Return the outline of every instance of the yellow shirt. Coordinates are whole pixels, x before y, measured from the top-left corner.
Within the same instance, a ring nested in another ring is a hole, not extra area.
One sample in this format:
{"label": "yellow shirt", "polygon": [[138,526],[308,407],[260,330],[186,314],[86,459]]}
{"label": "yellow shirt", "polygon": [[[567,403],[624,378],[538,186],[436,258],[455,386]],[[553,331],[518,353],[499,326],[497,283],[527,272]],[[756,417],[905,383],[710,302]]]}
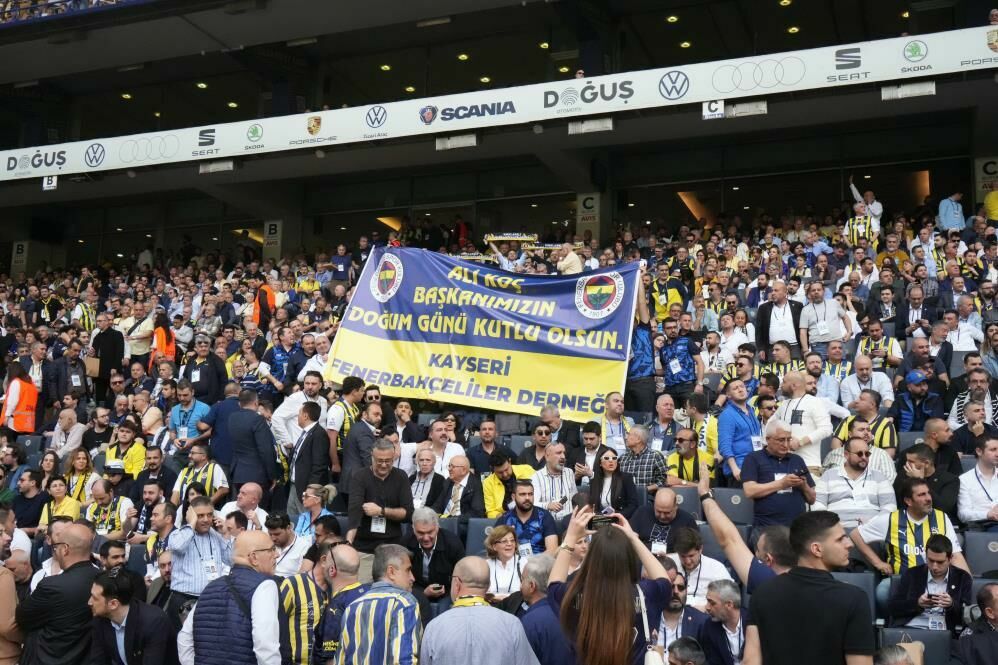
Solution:
{"label": "yellow shirt", "polygon": [[[79,519],[81,511],[81,503],[68,496],[65,496],[62,501],[57,504],[52,501],[45,504],[39,521],[39,525],[48,525],[52,516],[60,517],[65,516],[75,520]],[[51,509],[52,515],[49,514]]]}
{"label": "yellow shirt", "polygon": [[698,467],[701,462],[705,462],[710,472],[709,477],[713,480],[715,468],[713,457],[703,453],[705,452],[697,449],[696,453],[692,459],[686,459],[681,457],[678,451],[674,451],[666,458],[667,475],[674,475],[683,480],[695,482],[699,479],[699,474]]}
{"label": "yellow shirt", "polygon": [[145,446],[137,438],[130,446],[122,458],[119,454],[118,444],[108,447],[105,460],[108,462],[114,460],[122,460],[124,464],[125,473],[136,479],[139,474],[143,469],[145,464]]}

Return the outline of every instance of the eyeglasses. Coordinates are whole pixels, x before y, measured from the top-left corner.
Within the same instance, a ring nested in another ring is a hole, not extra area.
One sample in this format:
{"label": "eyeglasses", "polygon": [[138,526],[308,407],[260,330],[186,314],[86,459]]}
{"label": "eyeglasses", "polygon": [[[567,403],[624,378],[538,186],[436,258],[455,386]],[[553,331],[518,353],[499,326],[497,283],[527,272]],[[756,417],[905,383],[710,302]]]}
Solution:
{"label": "eyeglasses", "polygon": [[546,436],[551,434],[551,431],[547,429],[537,429],[536,431],[535,429],[535,434],[542,436]]}
{"label": "eyeglasses", "polygon": [[124,381],[122,380],[114,380],[110,382],[112,386],[113,385],[119,385],[124,383]]}
{"label": "eyeglasses", "polygon": [[253,554],[265,552],[270,553],[276,555],[278,551],[278,549],[276,545],[266,548],[260,548],[262,549],[251,550],[251,554]]}
{"label": "eyeglasses", "polygon": [[675,441],[680,443],[691,442],[695,440],[691,437],[675,437]]}
{"label": "eyeglasses", "polygon": [[673,584],[673,589],[676,591],[685,591],[687,587],[685,586],[687,585],[679,584]]}

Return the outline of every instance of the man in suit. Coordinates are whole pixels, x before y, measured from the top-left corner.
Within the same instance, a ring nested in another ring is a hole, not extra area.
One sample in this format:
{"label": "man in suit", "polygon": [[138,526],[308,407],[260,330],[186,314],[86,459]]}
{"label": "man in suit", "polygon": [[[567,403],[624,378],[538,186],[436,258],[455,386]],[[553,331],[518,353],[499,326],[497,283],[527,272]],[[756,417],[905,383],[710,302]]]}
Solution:
{"label": "man in suit", "polygon": [[789,299],[786,283],[778,281],[773,284],[770,300],[759,307],[755,323],[756,331],[756,343],[760,361],[772,361],[770,354],[772,344],[777,341],[784,341],[790,345],[793,358],[801,358],[800,333],[800,321],[803,305],[795,300]]}
{"label": "man in suit", "polygon": [[114,406],[107,403],[107,397],[112,370],[120,375],[125,361],[125,342],[123,334],[112,326],[111,317],[105,312],[96,317],[97,332],[91,338],[90,356],[98,358],[99,362],[98,374],[94,379],[94,397],[99,405]]}
{"label": "man in suit", "polygon": [[[700,635],[700,642],[709,665],[734,665],[735,661],[730,646],[731,642],[744,646],[747,612],[741,608],[741,593],[735,582],[723,579],[711,581],[707,588],[707,598],[706,613],[713,619],[703,624]],[[729,636],[734,637],[729,641]]]}
{"label": "man in suit", "polygon": [[230,481],[237,495],[241,485],[250,482],[255,482],[264,490],[260,505],[269,511],[272,491],[276,480],[276,461],[274,437],[265,419],[257,411],[259,398],[254,390],[242,390],[239,395],[240,409],[229,417],[229,432],[233,446],[233,458]]}
{"label": "man in suit", "polygon": [[382,414],[381,404],[377,402],[369,402],[364,405],[360,420],[352,427],[343,444],[342,457],[342,469],[339,488],[341,494],[349,496],[351,476],[356,469],[370,467],[372,462],[371,452],[378,437]]}
{"label": "man in suit", "polygon": [[57,541],[52,543],[54,561],[58,563],[62,573],[44,578],[29,597],[17,607],[16,623],[25,636],[24,649],[20,662],[24,665],[62,665],[68,663],[82,663],[88,660],[92,639],[91,614],[88,604],[94,579],[98,572],[91,561],[92,532],[85,526],[71,523],[62,531]]}
{"label": "man in suit", "polygon": [[462,539],[448,530],[440,528],[437,514],[433,508],[423,507],[415,510],[412,516],[412,530],[400,543],[412,553],[412,573],[414,580],[412,591],[421,605],[421,614],[427,621],[432,615],[429,610],[429,602],[438,602],[442,611],[450,606],[450,587],[455,565],[466,555]]}
{"label": "man in suit", "polygon": [[907,338],[915,336],[915,332],[921,332],[921,336],[928,338],[931,334],[931,327],[939,318],[939,313],[936,308],[925,304],[924,291],[921,286],[913,286],[909,289],[907,297],[898,307],[895,319],[895,336],[899,342],[904,342]]}
{"label": "man in suit", "polygon": [[309,484],[325,485],[329,483],[328,435],[322,426],[317,426],[322,410],[318,402],[304,402],[298,412],[298,424],[302,431],[289,454],[291,490],[288,499],[288,514],[293,522],[305,509],[301,502],[301,495]]}
{"label": "man in suit", "polygon": [[949,537],[936,533],[927,540],[925,547],[925,564],[910,568],[903,572],[899,582],[892,586],[892,593],[888,604],[891,626],[954,631],[957,626],[962,624],[964,607],[971,604],[972,577],[968,572],[952,564],[953,548]]}
{"label": "man in suit", "polygon": [[[90,606],[94,617],[93,626],[93,637],[90,655],[91,662],[113,665],[129,665],[133,663],[159,663],[171,665],[177,662],[176,639],[171,626],[163,610],[158,607],[133,599],[135,578],[125,574],[123,568],[118,567],[100,573],[94,581],[90,597]],[[119,646],[116,633],[116,627],[124,626],[124,642]]]}
{"label": "man in suit", "polygon": [[47,350],[44,343],[36,341],[31,346],[29,355],[19,358],[20,363],[28,374],[38,390],[36,425],[39,431],[43,428],[44,414],[47,407],[61,398],[57,391],[55,364],[46,357]]}
{"label": "man in suit", "polygon": [[438,513],[446,517],[458,517],[459,529],[459,534],[462,540],[466,537],[469,518],[485,518],[484,497],[480,478],[471,473],[469,458],[463,455],[453,457],[450,461],[448,467],[449,478],[446,482],[433,508]]}
{"label": "man in suit", "polygon": [[566,451],[581,448],[580,426],[579,424],[561,420],[559,409],[556,406],[550,405],[543,408],[540,413],[540,421],[550,427],[552,433],[551,438],[552,443],[557,442],[565,445]]}
{"label": "man in suit", "polygon": [[594,470],[598,466],[600,457],[611,449],[601,443],[601,424],[593,422],[585,424],[582,429],[582,445],[567,452],[566,466],[574,470],[577,484],[580,488],[588,486]]}

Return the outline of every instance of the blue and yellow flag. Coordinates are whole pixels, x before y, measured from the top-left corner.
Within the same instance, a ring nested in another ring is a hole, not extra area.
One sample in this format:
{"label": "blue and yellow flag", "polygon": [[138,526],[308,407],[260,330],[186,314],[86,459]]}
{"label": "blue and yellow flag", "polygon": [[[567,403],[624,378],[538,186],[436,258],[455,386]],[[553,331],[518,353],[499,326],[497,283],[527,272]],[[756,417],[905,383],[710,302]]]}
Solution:
{"label": "blue and yellow flag", "polygon": [[572,276],[522,275],[424,250],[405,248],[378,248],[368,260],[333,343],[325,377],[338,383],[351,374],[381,387],[383,393],[396,397],[427,398],[485,409],[535,414],[546,404],[557,405],[566,419],[584,421],[602,413],[606,393],[623,390],[630,347],[639,266],[636,262]]}

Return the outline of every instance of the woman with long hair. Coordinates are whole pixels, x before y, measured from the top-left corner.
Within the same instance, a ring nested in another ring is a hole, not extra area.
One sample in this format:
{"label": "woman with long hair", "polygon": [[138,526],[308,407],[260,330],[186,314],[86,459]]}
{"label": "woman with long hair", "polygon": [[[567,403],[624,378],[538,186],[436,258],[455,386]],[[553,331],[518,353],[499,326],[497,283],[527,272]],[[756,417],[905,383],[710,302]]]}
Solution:
{"label": "woman with long hair", "polygon": [[67,482],[69,496],[80,503],[83,507],[87,507],[93,502],[92,491],[94,485],[101,477],[95,473],[91,457],[85,449],[77,449],[71,453],[66,461],[64,472]]}
{"label": "woman with long hair", "polygon": [[154,375],[154,369],[159,361],[164,360],[175,362],[177,350],[175,337],[172,330],[169,318],[165,311],[160,310],[155,314],[153,341],[149,362],[148,371],[150,375]]}
{"label": "woman with long hair", "polygon": [[59,458],[54,450],[47,450],[42,456],[39,463],[39,467],[43,477],[40,489],[47,492],[50,481],[55,477],[61,475],[59,468]]}
{"label": "woman with long hair", "polygon": [[[588,526],[593,514],[590,507],[584,506],[573,513],[549,578],[548,599],[552,606],[558,608],[562,629],[573,644],[578,665],[639,665],[643,660],[649,642],[646,628],[657,624],[672,595],[672,589],[665,568],[640,540],[623,515],[613,514],[613,523],[591,531]],[[575,545],[587,532],[593,535],[581,567],[570,582],[566,582]],[[645,579],[640,575],[643,566]]]}
{"label": "woman with long hair", "polygon": [[594,513],[600,514],[613,513],[620,513],[629,519],[638,507],[638,494],[631,475],[620,470],[618,466],[618,452],[608,447],[598,459],[590,483],[590,505]]}

